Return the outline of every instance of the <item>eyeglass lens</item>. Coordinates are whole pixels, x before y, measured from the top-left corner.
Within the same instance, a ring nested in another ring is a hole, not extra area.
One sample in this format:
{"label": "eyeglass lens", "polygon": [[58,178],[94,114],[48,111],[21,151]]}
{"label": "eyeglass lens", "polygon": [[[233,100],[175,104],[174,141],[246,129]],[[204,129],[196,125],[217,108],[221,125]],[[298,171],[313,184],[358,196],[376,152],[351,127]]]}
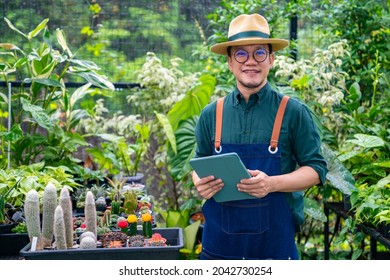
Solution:
{"label": "eyeglass lens", "polygon": [[[237,62],[241,63],[245,63],[249,58],[249,54],[247,51],[243,50],[238,50],[234,53],[234,57]],[[255,61],[260,62],[258,63],[265,61],[268,55],[268,54],[267,50],[263,49],[258,49],[253,53],[253,57]]]}

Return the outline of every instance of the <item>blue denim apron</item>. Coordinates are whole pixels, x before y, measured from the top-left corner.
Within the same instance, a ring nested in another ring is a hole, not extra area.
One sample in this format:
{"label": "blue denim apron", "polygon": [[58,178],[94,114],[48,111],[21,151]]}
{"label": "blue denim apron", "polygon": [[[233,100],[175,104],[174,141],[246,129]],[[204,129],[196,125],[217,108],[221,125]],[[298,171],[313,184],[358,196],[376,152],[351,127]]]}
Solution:
{"label": "blue denim apron", "polygon": [[[202,250],[200,259],[299,259],[294,237],[295,231],[293,218],[284,193],[275,192],[269,194],[263,198],[234,201],[218,203],[212,198],[207,200],[203,206],[202,210],[205,217],[205,223],[202,238]],[[240,157],[246,167],[252,170],[261,170],[270,176],[281,175],[281,152],[277,145],[277,139],[271,137],[272,149],[270,143],[250,144],[233,144],[223,143],[223,148],[215,151],[214,154],[236,152]]]}

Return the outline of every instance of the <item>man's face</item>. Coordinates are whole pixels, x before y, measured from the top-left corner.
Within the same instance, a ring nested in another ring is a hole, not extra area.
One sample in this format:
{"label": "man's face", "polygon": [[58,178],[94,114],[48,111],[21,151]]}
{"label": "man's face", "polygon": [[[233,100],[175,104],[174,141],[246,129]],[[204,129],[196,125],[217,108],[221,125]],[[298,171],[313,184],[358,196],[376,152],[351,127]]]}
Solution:
{"label": "man's face", "polygon": [[[228,58],[228,65],[230,70],[236,78],[237,86],[241,93],[253,93],[258,91],[266,84],[268,75],[274,60],[274,55],[268,53],[268,45],[249,45],[245,46],[231,47],[231,54]],[[242,62],[246,58],[248,59],[244,62]],[[264,49],[266,52],[264,55]]]}

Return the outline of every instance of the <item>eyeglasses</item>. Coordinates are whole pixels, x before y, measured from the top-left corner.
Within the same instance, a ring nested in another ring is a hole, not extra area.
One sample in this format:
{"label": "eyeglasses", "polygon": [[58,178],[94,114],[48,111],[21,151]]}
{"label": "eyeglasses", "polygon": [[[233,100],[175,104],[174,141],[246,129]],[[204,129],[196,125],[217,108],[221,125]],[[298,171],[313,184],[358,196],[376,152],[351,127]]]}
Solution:
{"label": "eyeglasses", "polygon": [[[260,63],[266,60],[268,56],[269,52],[265,49],[257,49],[252,55],[255,61],[256,61],[259,63]],[[245,63],[249,58],[249,54],[247,51],[240,49],[234,53],[234,57],[237,62],[240,63]]]}

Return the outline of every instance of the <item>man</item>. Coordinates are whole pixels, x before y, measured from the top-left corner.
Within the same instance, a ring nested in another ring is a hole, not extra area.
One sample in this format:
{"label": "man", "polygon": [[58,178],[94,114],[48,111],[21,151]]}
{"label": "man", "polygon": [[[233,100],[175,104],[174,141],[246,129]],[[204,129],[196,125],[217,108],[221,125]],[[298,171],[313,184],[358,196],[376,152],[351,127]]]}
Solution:
{"label": "man", "polygon": [[257,14],[247,15],[243,14],[233,19],[229,26],[228,41],[212,46],[210,51],[227,56],[227,62],[230,70],[236,78],[236,88],[224,98],[205,107],[200,116],[195,132],[197,145],[195,157],[202,157],[220,153],[237,152],[252,177],[241,181],[237,186],[239,191],[247,193],[257,198],[218,203],[212,197],[225,186],[222,180],[209,176],[202,178],[193,173],[193,182],[200,196],[206,199],[202,209],[205,219],[205,223],[203,231],[201,259],[299,259],[295,243],[295,232],[303,222],[303,191],[311,186],[324,183],[327,171],[326,163],[320,152],[320,137],[316,126],[307,107],[297,100],[284,96],[273,89],[266,80],[274,61],[274,52],[289,46],[287,40],[270,38],[269,26],[265,18]]}

